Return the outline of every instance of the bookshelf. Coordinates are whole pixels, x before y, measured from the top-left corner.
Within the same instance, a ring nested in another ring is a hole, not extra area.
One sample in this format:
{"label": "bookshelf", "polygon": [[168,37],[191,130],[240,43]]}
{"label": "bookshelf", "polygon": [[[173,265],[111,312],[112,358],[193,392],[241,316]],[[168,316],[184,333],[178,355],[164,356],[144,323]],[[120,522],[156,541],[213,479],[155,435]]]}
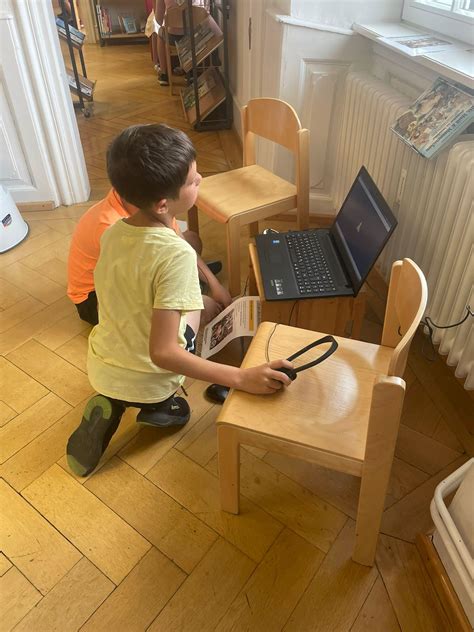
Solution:
{"label": "bookshelf", "polygon": [[147,39],[144,32],[147,18],[145,0],[94,0],[94,5],[98,36],[100,45],[103,46],[108,42],[120,43],[133,42],[146,42]]}
{"label": "bookshelf", "polygon": [[232,126],[232,106],[229,83],[227,36],[227,21],[229,17],[229,7],[226,0],[211,0],[208,16],[197,24],[193,24],[192,0],[186,0],[186,7],[183,13],[183,26],[185,34],[176,44],[181,67],[191,76],[191,85],[181,91],[181,98],[184,115],[188,122],[198,131],[228,129]]}
{"label": "bookshelf", "polygon": [[[74,106],[79,107],[86,118],[91,117],[91,107],[85,104],[87,102],[92,103],[95,84],[95,82],[88,79],[86,69],[82,48],[85,40],[85,36],[78,28],[78,21],[76,16],[74,3],[70,3],[71,13],[68,13],[64,0],[59,0],[59,4],[62,12],[56,16],[56,26],[59,38],[66,43],[69,54],[71,64],[71,68],[66,68],[66,73],[69,87],[71,92],[78,97],[78,101],[74,101]],[[76,59],[76,53],[78,53],[81,66],[82,74],[78,71],[78,65]]]}

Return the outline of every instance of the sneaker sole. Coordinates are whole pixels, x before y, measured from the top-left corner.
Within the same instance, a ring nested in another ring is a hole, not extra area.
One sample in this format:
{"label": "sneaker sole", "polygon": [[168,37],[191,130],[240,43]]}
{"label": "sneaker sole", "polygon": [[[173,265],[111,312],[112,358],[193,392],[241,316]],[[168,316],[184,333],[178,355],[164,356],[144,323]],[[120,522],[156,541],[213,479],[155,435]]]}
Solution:
{"label": "sneaker sole", "polygon": [[103,446],[105,437],[115,420],[111,419],[113,411],[111,402],[104,397],[99,395],[92,398],[87,405],[80,425],[69,438],[66,451],[68,464],[72,472],[79,476],[84,477],[93,471],[98,464],[102,455],[105,450]]}

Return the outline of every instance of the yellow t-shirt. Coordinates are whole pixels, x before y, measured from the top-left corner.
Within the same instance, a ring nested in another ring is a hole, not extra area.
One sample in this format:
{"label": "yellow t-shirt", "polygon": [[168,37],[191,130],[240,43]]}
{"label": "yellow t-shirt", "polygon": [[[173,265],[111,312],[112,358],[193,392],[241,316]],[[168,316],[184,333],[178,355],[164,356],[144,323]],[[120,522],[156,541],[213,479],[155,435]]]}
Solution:
{"label": "yellow t-shirt", "polygon": [[178,339],[180,346],[185,347],[186,312],[203,309],[203,303],[199,283],[195,250],[171,229],[164,227],[157,228],[132,226],[121,220],[105,231],[101,239],[100,256],[95,269],[94,278],[99,306],[99,323],[90,334],[87,368],[90,382],[96,391],[110,397],[132,402],[149,403],[162,401],[172,395],[183,382],[185,377],[159,368],[152,361],[149,354],[149,338],[153,308],[181,311]]}

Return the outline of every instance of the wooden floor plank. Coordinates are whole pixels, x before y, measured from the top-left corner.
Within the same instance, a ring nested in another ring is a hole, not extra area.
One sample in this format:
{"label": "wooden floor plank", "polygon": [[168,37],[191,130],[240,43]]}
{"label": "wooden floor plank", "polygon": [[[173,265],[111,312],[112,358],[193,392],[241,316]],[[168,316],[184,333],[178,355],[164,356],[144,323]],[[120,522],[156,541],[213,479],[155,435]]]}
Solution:
{"label": "wooden floor plank", "polygon": [[324,554],[305,540],[286,528],[279,536],[253,574],[225,614],[216,628],[216,632],[229,632],[233,630],[265,630],[265,632],[279,632],[284,625],[324,558]]}
{"label": "wooden floor plank", "polygon": [[74,632],[78,630],[114,589],[115,585],[108,579],[86,558],[82,558],[56,586],[24,617],[16,628],[14,632]]}
{"label": "wooden floor plank", "polygon": [[80,632],[109,632],[113,630],[120,632],[141,632],[146,629],[184,580],[187,576],[155,548],[151,548],[116,589],[104,602],[82,628]]}
{"label": "wooden floor plank", "polygon": [[36,479],[53,464],[64,456],[68,438],[79,424],[81,419],[85,404],[87,400],[85,400],[37,437],[21,450],[6,461],[1,468],[1,474],[15,490],[20,491]]}
{"label": "wooden floor plank", "polygon": [[253,571],[255,566],[251,560],[220,537],[208,553],[199,564],[148,629],[148,632],[170,632],[174,630],[186,630],[186,632],[212,630],[223,615]]}
{"label": "wooden floor plank", "polygon": [[48,388],[70,404],[76,405],[86,397],[91,395],[94,391],[89,382],[86,375],[42,345],[34,340],[30,340],[7,355],[7,359],[43,385]]}
{"label": "wooden floor plank", "polygon": [[240,477],[241,493],[258,506],[262,508],[275,518],[324,552],[328,551],[347,520],[347,516],[342,512],[329,505],[302,486],[282,474],[247,451],[241,450],[241,473]]}
{"label": "wooden floor plank", "polygon": [[97,496],[97,497],[186,572],[191,572],[217,538],[217,534],[148,480],[141,476],[125,463],[115,457],[84,485]]}
{"label": "wooden floor plank", "polygon": [[0,552],[0,576],[3,576],[12,566],[12,564],[4,554]]}
{"label": "wooden floor plank", "polygon": [[381,577],[378,577],[369,595],[349,632],[400,632],[400,627],[389,597],[386,589]]}
{"label": "wooden floor plank", "polygon": [[426,533],[432,528],[432,522],[429,507],[437,485],[452,472],[459,467],[467,460],[467,456],[461,456],[428,480],[385,511],[382,517],[381,532],[407,541],[414,542],[417,533]]}
{"label": "wooden floor plank", "polygon": [[321,565],[285,627],[284,632],[310,630],[314,632],[326,632],[330,630],[349,630],[373,586],[378,574],[375,567],[370,568],[359,565],[352,561],[351,557],[355,534],[355,524],[350,520],[342,531]]}
{"label": "wooden floor plank", "polygon": [[[25,290],[32,296],[43,303],[49,305],[64,296],[64,288],[55,282],[48,279],[43,275],[25,266],[21,262],[17,262],[0,270],[0,275],[11,283],[16,285]],[[59,238],[62,236],[58,233]]]}
{"label": "wooden floor plank", "polygon": [[396,455],[407,462],[432,475],[438,472],[458,457],[460,453],[444,444],[412,429],[402,424],[401,423],[396,448]]}
{"label": "wooden floor plank", "polygon": [[53,466],[22,491],[22,495],[39,511],[109,578],[117,585],[125,577],[151,546],[148,542],[90,492],[80,485],[57,465]]}
{"label": "wooden floor plank", "polygon": [[2,398],[8,406],[14,409],[17,413],[21,413],[37,402],[48,394],[47,388],[32,377],[26,372],[7,359],[0,357],[0,370],[2,377]]}
{"label": "wooden floor plank", "polygon": [[13,567],[0,577],[0,604],[1,620],[0,624],[2,632],[8,632],[13,629],[16,625],[35,605],[41,598],[41,593],[37,591],[33,585],[19,572],[17,568]]}
{"label": "wooden floor plank", "polygon": [[0,480],[0,495],[2,511],[2,518],[0,522],[0,547],[12,562],[23,574],[42,594],[46,594],[77,562],[81,556],[78,550],[59,533],[32,507],[11,488],[4,481]]}
{"label": "wooden floor plank", "polygon": [[380,536],[376,557],[377,564],[391,600],[399,622],[403,631],[432,632],[447,632],[452,629],[438,600],[430,579],[414,544],[409,543],[386,536]]}
{"label": "wooden floor plank", "polygon": [[261,560],[268,549],[282,529],[282,525],[248,500],[244,499],[241,505],[241,513],[237,516],[220,511],[218,484],[217,478],[179,452],[173,449],[164,456],[150,471],[146,476],[168,494],[255,561]]}
{"label": "wooden floor plank", "polygon": [[24,447],[68,412],[72,407],[54,394],[50,392],[33,405],[27,409],[13,419],[7,425],[0,429],[0,463],[4,463],[8,459]]}

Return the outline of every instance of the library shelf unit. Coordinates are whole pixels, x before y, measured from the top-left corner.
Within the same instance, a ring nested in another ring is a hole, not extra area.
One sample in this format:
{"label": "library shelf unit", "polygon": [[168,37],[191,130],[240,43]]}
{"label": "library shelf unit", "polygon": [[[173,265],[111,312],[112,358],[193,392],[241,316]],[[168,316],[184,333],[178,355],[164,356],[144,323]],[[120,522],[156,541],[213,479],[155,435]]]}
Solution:
{"label": "library shelf unit", "polygon": [[[73,101],[74,107],[78,107],[86,118],[90,117],[92,112],[90,103],[93,101],[93,95],[96,81],[92,81],[88,78],[82,49],[85,40],[85,36],[78,28],[78,23],[75,11],[74,3],[70,3],[71,9],[71,14],[68,14],[64,0],[59,0],[59,5],[61,8],[61,14],[56,17],[56,26],[59,38],[66,43],[68,50],[71,63],[71,68],[66,68],[66,73],[69,87],[71,92],[78,97],[78,101]],[[76,57],[76,52],[78,53],[81,66],[82,74],[78,72]]]}
{"label": "library shelf unit", "polygon": [[104,46],[106,42],[123,43],[133,43],[131,42],[143,43],[148,41],[144,32],[147,18],[145,0],[94,0],[97,33],[100,46]]}
{"label": "library shelf unit", "polygon": [[228,129],[232,126],[232,104],[229,86],[228,53],[227,39],[229,12],[228,0],[210,0],[209,15],[197,24],[193,24],[192,0],[186,0],[187,4],[183,13],[184,29],[185,35],[176,45],[181,67],[192,77],[191,85],[181,90],[181,98],[185,119],[198,131]]}

